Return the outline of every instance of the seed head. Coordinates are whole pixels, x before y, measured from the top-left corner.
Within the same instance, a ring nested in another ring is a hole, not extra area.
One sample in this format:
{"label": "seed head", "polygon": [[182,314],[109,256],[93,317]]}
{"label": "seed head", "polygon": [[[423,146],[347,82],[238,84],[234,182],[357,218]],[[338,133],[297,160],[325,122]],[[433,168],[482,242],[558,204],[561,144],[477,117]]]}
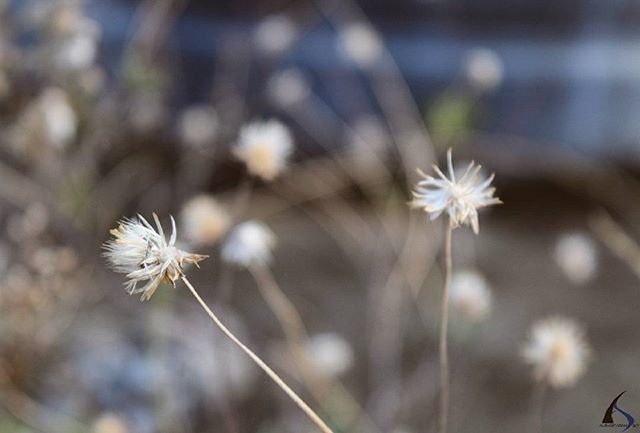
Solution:
{"label": "seed head", "polygon": [[[121,220],[118,227],[109,232],[114,237],[103,244],[104,256],[112,269],[116,272],[125,274],[127,278],[125,285],[126,291],[130,294],[142,293],[141,300],[146,300],[151,297],[161,282],[167,282],[175,286],[175,282],[183,275],[184,265],[189,264],[196,265],[209,256],[189,253],[178,249],[175,245],[177,235],[175,220],[171,216],[172,232],[168,243],[165,237],[164,232],[157,215],[154,212],[153,217],[156,224],[156,230],[140,215],[135,218],[125,218]],[[138,287],[138,283],[144,283],[143,287]]]}
{"label": "seed head", "polygon": [[479,233],[479,226],[477,210],[483,207],[503,203],[497,198],[493,197],[496,188],[489,187],[494,177],[493,175],[483,180],[480,177],[481,166],[471,162],[466,169],[461,177],[457,179],[453,168],[451,150],[447,151],[448,178],[436,165],[432,166],[439,178],[435,178],[425,174],[421,170],[417,171],[424,179],[418,182],[413,192],[414,200],[410,203],[412,207],[421,208],[434,220],[446,211],[454,228],[464,225],[470,225],[475,233]]}

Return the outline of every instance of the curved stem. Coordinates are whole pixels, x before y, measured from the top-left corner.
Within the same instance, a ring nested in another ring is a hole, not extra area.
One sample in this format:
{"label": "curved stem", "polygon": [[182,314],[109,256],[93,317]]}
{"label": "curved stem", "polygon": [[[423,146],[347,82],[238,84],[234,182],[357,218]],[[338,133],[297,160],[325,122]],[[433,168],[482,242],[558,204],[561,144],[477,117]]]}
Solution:
{"label": "curved stem", "polygon": [[306,347],[309,343],[309,336],[301,316],[293,303],[282,290],[268,267],[260,266],[250,266],[249,269],[264,299],[278,320],[283,330],[287,344],[304,383],[314,398],[331,412],[332,407],[340,408],[341,417],[338,413],[334,413],[341,425],[351,425],[355,422],[363,424],[360,429],[369,433],[380,432],[379,428],[374,424],[369,415],[365,413],[361,406],[339,380],[328,376],[320,371],[315,367]]}
{"label": "curved stem", "polygon": [[69,416],[53,410],[32,398],[13,386],[12,384],[7,383],[0,386],[0,407],[6,410],[9,414],[29,428],[39,432],[53,432],[86,431],[87,427],[81,422]]}
{"label": "curved stem", "polygon": [[284,294],[267,268],[257,265],[251,265],[248,269],[256,282],[261,294],[280,323],[288,341],[295,346],[303,346],[307,338],[307,333],[301,318],[297,310],[289,298]]}
{"label": "curved stem", "polygon": [[449,305],[449,291],[452,269],[452,254],[451,252],[452,224],[450,220],[446,228],[445,244],[445,265],[444,284],[441,305],[440,330],[439,337],[440,384],[439,414],[438,423],[438,433],[447,433],[447,427],[449,407],[449,390],[450,386],[448,353],[447,340],[448,315]]}
{"label": "curved stem", "polygon": [[227,337],[250,357],[278,386],[292,399],[319,428],[323,433],[334,433],[326,424],[288,385],[259,357],[245,345],[224,325],[203,300],[195,289],[191,284],[186,277],[182,276],[181,279],[188,288],[199,303],[215,324]]}
{"label": "curved stem", "polygon": [[259,291],[280,324],[292,357],[304,383],[308,388],[314,398],[319,402],[323,402],[331,387],[330,380],[315,370],[306,347],[308,343],[308,335],[302,319],[295,306],[282,290],[267,267],[259,265],[253,265],[248,267],[257,284]]}

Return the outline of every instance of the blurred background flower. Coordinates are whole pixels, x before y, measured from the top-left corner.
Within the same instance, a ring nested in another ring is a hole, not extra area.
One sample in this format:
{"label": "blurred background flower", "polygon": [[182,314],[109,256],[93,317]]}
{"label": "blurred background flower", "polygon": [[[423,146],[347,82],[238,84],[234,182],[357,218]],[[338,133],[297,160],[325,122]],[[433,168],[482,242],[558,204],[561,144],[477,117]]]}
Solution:
{"label": "blurred background flower", "polygon": [[[469,230],[454,231],[454,261],[459,268],[451,287],[452,432],[525,431],[531,425],[532,368],[552,386],[572,384],[546,398],[543,431],[592,432],[611,398],[626,389],[625,408],[640,407],[640,395],[631,391],[640,350],[635,341],[640,265],[638,187],[640,88],[637,37],[640,9],[638,2],[520,1],[510,5],[490,0],[395,1],[391,2],[318,0],[313,2],[169,0],[0,0],[0,433],[126,433],[315,431],[305,418],[214,329],[181,287],[159,290],[144,308],[121,292],[122,279],[106,270],[99,249],[121,215],[175,215],[180,235],[178,247],[211,256],[201,269],[188,272],[196,287],[233,330],[276,364],[278,371],[337,431],[403,432],[432,430],[436,422],[438,300],[441,293],[442,222],[408,210],[409,191],[418,180],[415,168],[444,167],[449,147],[463,169],[473,159],[496,176],[495,186],[505,205],[486,209],[478,237]],[[283,328],[256,290],[255,274],[233,269],[235,265],[264,265],[307,329],[310,373],[304,375],[289,354]],[[527,348],[529,366],[522,362],[522,338],[535,323]],[[544,321],[551,313],[573,318],[571,322]],[[584,334],[593,356],[586,361]]]}

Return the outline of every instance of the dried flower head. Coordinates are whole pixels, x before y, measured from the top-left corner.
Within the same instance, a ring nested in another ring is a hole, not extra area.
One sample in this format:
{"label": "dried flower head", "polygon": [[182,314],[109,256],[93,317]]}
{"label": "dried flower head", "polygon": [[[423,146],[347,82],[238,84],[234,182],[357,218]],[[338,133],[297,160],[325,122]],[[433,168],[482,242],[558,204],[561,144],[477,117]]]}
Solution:
{"label": "dried flower head", "polygon": [[572,385],[584,374],[590,353],[589,347],[585,339],[583,329],[574,321],[561,317],[555,317],[539,321],[533,326],[529,340],[523,348],[522,353],[524,359],[534,367],[534,377],[538,380],[543,380],[553,387],[567,387]]}
{"label": "dried flower head", "polygon": [[429,214],[432,221],[446,211],[454,228],[464,224],[470,225],[475,233],[479,233],[478,209],[488,206],[503,203],[497,198],[493,197],[496,188],[489,187],[495,175],[483,180],[480,175],[481,166],[476,164],[472,161],[458,180],[453,169],[451,149],[447,152],[448,178],[435,164],[433,168],[440,178],[435,178],[425,174],[421,170],[417,171],[424,179],[419,181],[413,194],[414,198],[411,203],[412,207],[421,208]]}
{"label": "dried flower head", "polygon": [[571,282],[578,285],[587,283],[595,275],[597,268],[597,254],[595,245],[591,238],[579,233],[564,234],[559,238],[555,247],[554,257],[557,264]]}
{"label": "dried flower head", "polygon": [[491,292],[488,283],[482,275],[474,271],[462,271],[454,273],[451,282],[451,292],[450,292],[452,307],[466,317],[473,321],[479,321],[485,318],[490,311],[492,298]]}
{"label": "dried flower head", "polygon": [[210,244],[214,243],[224,235],[228,229],[231,223],[231,216],[223,206],[216,201],[212,196],[202,194],[191,198],[183,207],[181,214],[181,226],[186,240],[192,243],[199,244]]}
{"label": "dried flower head", "polygon": [[293,147],[292,137],[287,127],[275,119],[266,121],[255,121],[246,125],[241,129],[238,142],[233,151],[237,157],[245,163],[250,173],[267,181],[272,180],[284,170]]}
{"label": "dried flower head", "polygon": [[[196,265],[208,256],[184,252],[175,246],[177,234],[175,220],[171,216],[172,233],[168,243],[165,237],[164,232],[157,215],[153,215],[157,230],[152,227],[141,215],[134,219],[126,218],[121,220],[118,227],[109,231],[114,238],[104,243],[104,256],[114,271],[125,274],[128,280],[125,284],[126,289],[129,294],[142,293],[141,300],[146,300],[151,297],[161,282],[167,282],[175,286],[175,282],[183,275],[184,266],[190,263]],[[138,283],[146,282],[142,287],[138,287]]]}
{"label": "dried flower head", "polygon": [[272,249],[275,245],[276,241],[275,235],[267,226],[260,222],[256,221],[248,221],[241,224],[234,229],[229,236],[222,250],[222,258],[227,262],[242,266],[260,265],[259,266],[268,264],[272,258]]}

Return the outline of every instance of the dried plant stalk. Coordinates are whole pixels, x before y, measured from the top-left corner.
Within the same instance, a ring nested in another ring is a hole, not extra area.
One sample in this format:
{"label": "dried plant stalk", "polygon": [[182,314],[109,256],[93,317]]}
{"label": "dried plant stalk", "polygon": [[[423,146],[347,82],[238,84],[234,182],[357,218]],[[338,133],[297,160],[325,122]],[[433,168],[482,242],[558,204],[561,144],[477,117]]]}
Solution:
{"label": "dried plant stalk", "polygon": [[250,357],[278,386],[298,405],[318,428],[325,433],[334,433],[321,418],[288,386],[280,376],[276,373],[259,357],[250,349],[245,345],[227,328],[213,312],[200,296],[196,290],[186,277],[182,276],[182,280],[205,311],[215,324],[227,337]]}
{"label": "dried plant stalk", "polygon": [[445,268],[443,292],[442,296],[441,307],[439,343],[440,381],[439,414],[438,423],[438,433],[447,433],[449,406],[450,379],[447,338],[449,299],[449,292],[452,269],[452,252],[451,243],[453,225],[450,219],[446,229],[445,242]]}

